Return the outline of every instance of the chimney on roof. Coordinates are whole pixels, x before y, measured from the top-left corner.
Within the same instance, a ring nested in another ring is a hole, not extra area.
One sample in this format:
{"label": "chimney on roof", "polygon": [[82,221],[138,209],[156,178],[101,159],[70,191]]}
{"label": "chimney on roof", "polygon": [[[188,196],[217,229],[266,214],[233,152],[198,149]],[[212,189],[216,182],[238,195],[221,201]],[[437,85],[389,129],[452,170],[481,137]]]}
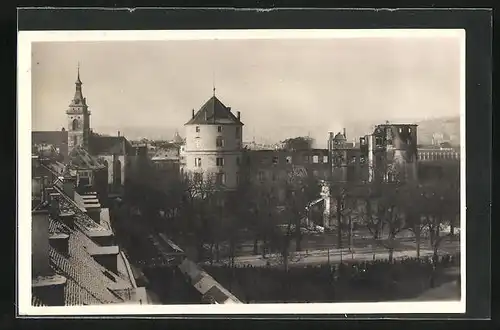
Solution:
{"label": "chimney on roof", "polygon": [[192,109],[192,118],[196,117],[195,116],[195,111],[196,110]]}
{"label": "chimney on roof", "polygon": [[50,215],[54,218],[58,217],[60,212],[59,205],[59,201],[60,193],[56,192],[52,192],[49,196],[50,210]]}
{"label": "chimney on roof", "polygon": [[68,172],[63,178],[63,191],[67,196],[73,200],[74,200],[75,194],[76,177],[72,177]]}
{"label": "chimney on roof", "polygon": [[119,250],[118,246],[115,245],[111,246],[107,246],[95,247],[89,250],[89,252],[97,263],[98,263],[109,271],[117,274],[118,272],[117,268],[118,260]]}
{"label": "chimney on roof", "polygon": [[52,187],[48,187],[44,189],[43,200],[44,201],[49,201],[50,199],[50,194],[55,192],[55,189]]}
{"label": "chimney on roof", "polygon": [[35,278],[39,276],[47,276],[53,273],[49,264],[49,214],[48,210],[38,210],[32,212],[32,277]]}
{"label": "chimney on roof", "polygon": [[240,120],[241,116],[241,115],[240,111],[237,111],[237,119]]}
{"label": "chimney on roof", "polygon": [[88,200],[84,202],[84,206],[87,212],[87,215],[98,224],[100,223],[100,220],[101,206],[98,200],[94,199],[95,200]]}
{"label": "chimney on roof", "polygon": [[64,255],[69,255],[69,235],[64,233],[57,233],[50,235],[49,240],[49,242],[50,246],[60,253]]}
{"label": "chimney on roof", "polygon": [[57,274],[53,274],[48,276],[34,278],[32,281],[32,294],[40,299],[45,305],[52,306],[64,306],[66,301],[65,300],[65,289],[67,280],[64,276]]}
{"label": "chimney on roof", "polygon": [[33,208],[35,207],[40,203],[44,201],[45,195],[43,191],[42,193],[43,185],[43,178],[37,177],[33,177],[32,180],[32,194],[34,205],[33,203]]}

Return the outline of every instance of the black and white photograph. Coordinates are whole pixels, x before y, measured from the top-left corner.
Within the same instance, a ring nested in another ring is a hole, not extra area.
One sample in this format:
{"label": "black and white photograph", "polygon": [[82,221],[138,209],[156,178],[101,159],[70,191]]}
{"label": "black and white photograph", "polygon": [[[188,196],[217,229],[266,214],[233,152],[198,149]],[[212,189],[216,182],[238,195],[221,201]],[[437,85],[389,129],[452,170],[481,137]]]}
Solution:
{"label": "black and white photograph", "polygon": [[[19,82],[19,130],[27,133],[19,143],[20,165],[19,192],[19,302],[25,314],[99,314],[282,313],[428,313],[465,311],[465,30],[394,30],[47,31],[19,32],[18,78]],[[31,147],[31,170],[26,164]],[[31,192],[31,210],[27,204]]]}

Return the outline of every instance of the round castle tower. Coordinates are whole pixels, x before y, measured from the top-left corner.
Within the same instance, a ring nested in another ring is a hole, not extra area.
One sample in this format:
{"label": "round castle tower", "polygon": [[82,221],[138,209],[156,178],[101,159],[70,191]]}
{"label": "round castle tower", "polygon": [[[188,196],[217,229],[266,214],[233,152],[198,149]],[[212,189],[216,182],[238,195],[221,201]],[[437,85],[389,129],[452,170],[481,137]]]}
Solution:
{"label": "round castle tower", "polygon": [[192,117],[185,125],[185,129],[186,143],[184,152],[185,162],[183,169],[184,173],[190,175],[196,180],[206,180],[211,179],[226,189],[231,190],[236,188],[239,180],[239,169],[241,160],[242,146],[242,132],[243,124],[240,120],[240,112],[238,111],[236,116],[231,112],[231,108],[226,106],[216,97],[215,94],[202,106],[198,112],[192,111]]}

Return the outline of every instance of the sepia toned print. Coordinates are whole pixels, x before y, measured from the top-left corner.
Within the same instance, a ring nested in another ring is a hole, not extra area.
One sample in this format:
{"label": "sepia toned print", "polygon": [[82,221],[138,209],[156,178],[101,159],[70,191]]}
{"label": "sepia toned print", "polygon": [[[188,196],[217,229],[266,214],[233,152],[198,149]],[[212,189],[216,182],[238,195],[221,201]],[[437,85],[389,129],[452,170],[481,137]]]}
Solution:
{"label": "sepia toned print", "polygon": [[31,195],[31,307],[135,305],[140,308],[157,305],[256,305],[332,303],[443,303],[463,301],[464,240],[463,197],[462,65],[462,34],[411,37],[385,35],[350,38],[228,38],[164,40],[32,42],[31,47]]}

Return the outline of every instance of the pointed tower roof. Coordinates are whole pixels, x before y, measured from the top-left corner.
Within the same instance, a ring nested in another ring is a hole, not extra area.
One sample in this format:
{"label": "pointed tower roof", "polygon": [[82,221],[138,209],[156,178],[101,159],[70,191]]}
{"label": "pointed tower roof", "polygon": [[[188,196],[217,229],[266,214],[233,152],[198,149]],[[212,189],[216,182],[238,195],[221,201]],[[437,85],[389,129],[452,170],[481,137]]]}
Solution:
{"label": "pointed tower roof", "polygon": [[77,79],[75,83],[75,92],[74,97],[72,100],[70,104],[70,111],[78,111],[72,107],[74,107],[87,106],[85,97],[83,97],[82,88],[82,84],[83,84],[80,78],[80,68],[78,63],[77,74]]}
{"label": "pointed tower roof", "polygon": [[231,108],[225,106],[214,94],[200,109],[194,116],[191,120],[190,120],[184,125],[223,124],[243,125],[243,123],[231,112]]}
{"label": "pointed tower roof", "polygon": [[75,83],[77,85],[82,85],[82,83],[80,79],[80,66],[78,62],[77,73],[77,79]]}

